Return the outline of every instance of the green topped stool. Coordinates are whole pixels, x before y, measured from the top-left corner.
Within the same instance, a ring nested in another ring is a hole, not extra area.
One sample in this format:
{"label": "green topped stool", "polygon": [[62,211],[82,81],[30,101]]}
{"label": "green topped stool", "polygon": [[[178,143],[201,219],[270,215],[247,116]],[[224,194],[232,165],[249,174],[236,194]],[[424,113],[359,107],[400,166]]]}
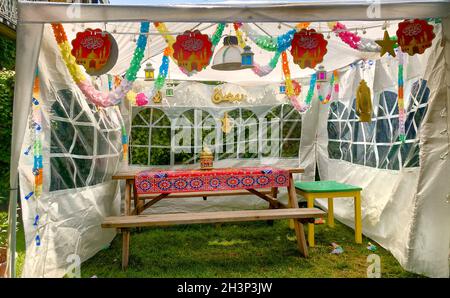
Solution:
{"label": "green topped stool", "polygon": [[[335,182],[337,181],[322,181],[304,182],[296,181],[295,186],[296,192],[302,196],[307,200],[307,208],[313,208],[314,204],[314,199],[319,198],[328,198],[328,226],[334,227],[333,202],[333,198],[340,197],[354,197],[355,221],[355,243],[362,243],[362,234],[361,211],[361,198],[360,193],[362,189],[361,187]],[[314,246],[314,223],[308,223],[308,240],[310,247]]]}

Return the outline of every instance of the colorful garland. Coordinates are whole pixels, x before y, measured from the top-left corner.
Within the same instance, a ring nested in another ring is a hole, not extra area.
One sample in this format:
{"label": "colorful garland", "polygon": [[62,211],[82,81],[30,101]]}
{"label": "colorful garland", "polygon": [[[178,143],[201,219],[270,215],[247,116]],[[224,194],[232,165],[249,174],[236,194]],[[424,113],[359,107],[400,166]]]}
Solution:
{"label": "colorful garland", "polygon": [[255,62],[253,63],[254,67],[252,69],[253,72],[260,77],[266,76],[267,75],[273,71],[276,67],[278,63],[281,53],[282,52],[277,51],[267,65],[261,65]]}
{"label": "colorful garland", "polygon": [[404,93],[403,86],[404,82],[403,81],[404,59],[404,54],[402,51],[398,51],[398,55],[397,53],[398,59],[398,98],[399,120],[399,138],[402,143],[406,140],[405,125],[405,120],[404,97],[403,99]]}
{"label": "colorful garland", "polygon": [[240,28],[242,24],[240,23],[233,23],[234,28],[236,33],[236,36],[238,40],[238,45],[243,49],[246,45],[245,41],[244,41],[242,32],[241,32]]}
{"label": "colorful garland", "polygon": [[176,40],[175,39],[172,35],[170,35],[165,23],[157,22],[155,22],[153,23],[158,32],[162,35],[169,47],[172,48]]}
{"label": "colorful garland", "polygon": [[[247,37],[255,43],[259,47],[267,51],[278,52],[282,52],[289,48],[291,45],[292,40],[294,35],[297,31],[297,29],[292,29],[285,33],[276,37],[262,36],[252,29],[250,25],[245,23],[239,25],[245,33]],[[300,24],[304,23],[299,23],[299,27],[303,27]]]}
{"label": "colorful garland", "polygon": [[336,95],[339,91],[338,73],[337,70],[334,70],[330,80],[328,93],[326,97],[324,98],[322,94],[320,93],[321,85],[319,84],[317,84],[317,88],[319,101],[323,104],[326,104],[330,102],[332,95],[333,91],[334,91]]}
{"label": "colorful garland", "polygon": [[305,104],[308,106],[310,106],[314,93],[316,82],[317,76],[315,72],[311,77],[310,81],[309,88],[306,99],[305,100]]}
{"label": "colorful garland", "polygon": [[[42,142],[42,117],[40,91],[40,86],[38,74],[38,70],[36,73],[33,89],[32,106],[32,122],[34,130],[33,151],[33,167],[32,172],[34,176],[34,184],[33,191],[28,194],[25,198],[27,201],[33,194],[35,199],[39,199],[42,194],[43,186],[43,165]],[[36,213],[33,225],[37,229],[39,222],[39,216],[36,208]],[[39,236],[38,231],[35,237],[35,242],[36,246],[40,246],[41,244],[40,236]]]}
{"label": "colorful garland", "polygon": [[142,22],[141,25],[139,38],[138,38],[132,60],[123,80],[121,82],[120,86],[116,88],[113,92],[105,93],[99,91],[87,80],[82,71],[80,66],[76,63],[75,58],[71,53],[71,47],[68,41],[64,28],[60,23],[56,24],[52,24],[52,26],[56,41],[60,49],[61,55],[74,81],[89,101],[98,106],[105,107],[116,105],[121,101],[132,87],[132,83],[136,80],[137,73],[140,68],[147,42],[147,34],[149,31],[149,22]]}
{"label": "colorful garland", "polygon": [[343,42],[347,44],[354,49],[364,52],[379,52],[380,47],[376,44],[374,40],[369,39],[360,37],[356,34],[349,31],[346,26],[339,22],[328,22],[328,26],[330,30],[336,34]]}
{"label": "colorful garland", "polygon": [[32,121],[34,129],[33,157],[34,162],[32,171],[35,178],[34,187],[34,194],[35,198],[39,198],[42,194],[43,180],[43,166],[42,143],[42,115],[40,101],[40,92],[39,79],[37,74],[34,82],[32,104],[33,108],[32,113]]}
{"label": "colorful garland", "polygon": [[351,32],[347,30],[346,26],[339,22],[329,22],[328,25],[329,29],[333,31],[343,42],[347,44],[354,49],[358,49],[358,46],[361,40],[361,38],[354,33]]}
{"label": "colorful garland", "polygon": [[285,77],[285,84],[286,90],[285,92],[291,103],[294,107],[295,109],[301,113],[305,113],[310,107],[310,105],[308,104],[302,104],[298,101],[298,97],[301,91],[300,89],[297,95],[294,89],[294,85],[291,78],[288,59],[285,51],[281,52],[282,58],[282,63],[283,73]]}
{"label": "colorful garland", "polygon": [[[274,55],[267,65],[261,65],[257,63],[254,60],[252,71],[257,75],[260,77],[266,76],[274,70],[279,60],[281,53],[280,51],[276,51]],[[242,36],[242,33],[240,29],[243,25],[240,23],[234,23],[234,27],[238,41],[239,45],[243,48],[247,45],[246,44]]]}

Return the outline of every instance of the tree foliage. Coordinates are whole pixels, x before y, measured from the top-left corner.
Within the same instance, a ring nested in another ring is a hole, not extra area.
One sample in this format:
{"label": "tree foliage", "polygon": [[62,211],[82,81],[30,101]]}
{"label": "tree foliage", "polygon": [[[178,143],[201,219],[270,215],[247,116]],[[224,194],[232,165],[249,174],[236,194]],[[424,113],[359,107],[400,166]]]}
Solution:
{"label": "tree foliage", "polygon": [[0,35],[0,70],[5,69],[10,70],[14,69],[15,65],[15,53],[16,55],[15,46],[15,42]]}
{"label": "tree foliage", "polygon": [[1,139],[0,146],[0,205],[3,205],[6,201],[8,196],[9,182],[10,155],[12,119],[12,110],[14,91],[14,71],[0,71],[0,141]]}

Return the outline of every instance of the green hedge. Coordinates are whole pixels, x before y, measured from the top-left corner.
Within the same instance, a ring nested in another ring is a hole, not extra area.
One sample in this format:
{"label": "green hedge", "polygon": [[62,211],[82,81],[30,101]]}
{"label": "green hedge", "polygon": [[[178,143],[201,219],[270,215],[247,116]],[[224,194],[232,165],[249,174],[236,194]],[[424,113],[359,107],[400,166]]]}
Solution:
{"label": "green hedge", "polygon": [[0,36],[0,71],[4,69],[10,70],[14,69],[15,65],[15,53],[16,55],[15,46],[15,41],[8,39],[4,37]]}
{"label": "green hedge", "polygon": [[9,176],[10,154],[12,118],[12,110],[14,90],[14,71],[0,71],[0,141],[1,139],[0,146],[0,206],[5,205],[9,192]]}

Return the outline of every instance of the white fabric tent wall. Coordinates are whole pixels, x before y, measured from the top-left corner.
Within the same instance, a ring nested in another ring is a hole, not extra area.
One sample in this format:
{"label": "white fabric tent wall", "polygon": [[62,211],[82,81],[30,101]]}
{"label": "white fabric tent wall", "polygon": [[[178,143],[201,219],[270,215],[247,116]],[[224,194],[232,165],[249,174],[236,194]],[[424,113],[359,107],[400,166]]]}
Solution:
{"label": "white fabric tent wall", "polygon": [[[302,3],[245,5],[240,3],[232,5],[166,6],[150,6],[142,7],[79,5],[72,6],[59,3],[19,3],[19,19],[17,43],[16,83],[14,104],[11,167],[10,221],[9,248],[8,266],[10,276],[15,276],[15,258],[14,254],[15,248],[15,236],[17,196],[17,176],[19,157],[23,143],[32,98],[31,93],[35,67],[37,62],[42,36],[42,24],[52,22],[98,22],[137,21],[147,19],[151,16],[158,16],[158,21],[170,21],[179,22],[196,20],[200,22],[232,22],[236,21],[247,22],[289,21],[293,22],[306,21],[353,20],[399,19],[406,18],[444,17],[448,15],[449,2],[445,1],[380,1],[381,14],[372,19],[367,14],[370,3],[358,1],[351,1],[351,3],[335,2],[314,2]],[[50,271],[53,276],[62,276],[63,266]],[[441,180],[448,173],[441,169]],[[409,255],[418,258],[421,251]],[[70,8],[79,13],[75,15],[69,13]],[[424,192],[428,192],[431,183],[424,188]],[[32,275],[39,276],[44,276],[36,271]],[[448,85],[449,71],[447,67],[447,89]],[[82,256],[84,260],[93,251]],[[446,48],[446,58],[448,58],[448,42]],[[424,215],[419,214],[419,219],[424,220]],[[303,145],[313,148],[311,143]],[[446,20],[446,29],[450,25]],[[75,9],[80,7],[79,12]]]}
{"label": "white fabric tent wall", "polygon": [[[404,168],[398,171],[373,168],[329,158],[328,153],[328,133],[327,129],[328,109],[322,108],[318,111],[313,111],[309,120],[315,122],[317,131],[317,139],[302,145],[306,148],[300,151],[302,163],[309,164],[317,158],[320,177],[324,180],[334,180],[363,187],[362,196],[363,233],[391,251],[403,267],[411,271],[434,277],[449,277],[448,257],[450,240],[450,207],[446,201],[450,192],[450,186],[448,182],[450,170],[448,158],[449,147],[447,110],[448,110],[448,75],[445,71],[445,61],[444,54],[449,48],[441,46],[441,33],[439,32],[431,48],[422,55],[407,58],[405,73],[405,106],[408,106],[409,90],[412,83],[419,78],[426,79],[431,90],[428,111],[420,129],[420,167],[412,168]],[[365,73],[365,79],[372,88],[375,109],[380,91],[396,89],[396,81],[388,77],[389,61],[385,58],[376,62],[375,70],[379,75],[375,78]],[[350,226],[354,226],[353,200],[348,199],[337,199],[334,211],[338,219]],[[345,86],[356,86],[361,75],[360,70],[347,68]],[[355,98],[355,87],[352,92],[347,92],[339,100],[347,105]],[[313,180],[315,167],[310,167],[310,172],[305,173],[304,179]],[[325,209],[327,205],[325,200],[318,200]]]}

